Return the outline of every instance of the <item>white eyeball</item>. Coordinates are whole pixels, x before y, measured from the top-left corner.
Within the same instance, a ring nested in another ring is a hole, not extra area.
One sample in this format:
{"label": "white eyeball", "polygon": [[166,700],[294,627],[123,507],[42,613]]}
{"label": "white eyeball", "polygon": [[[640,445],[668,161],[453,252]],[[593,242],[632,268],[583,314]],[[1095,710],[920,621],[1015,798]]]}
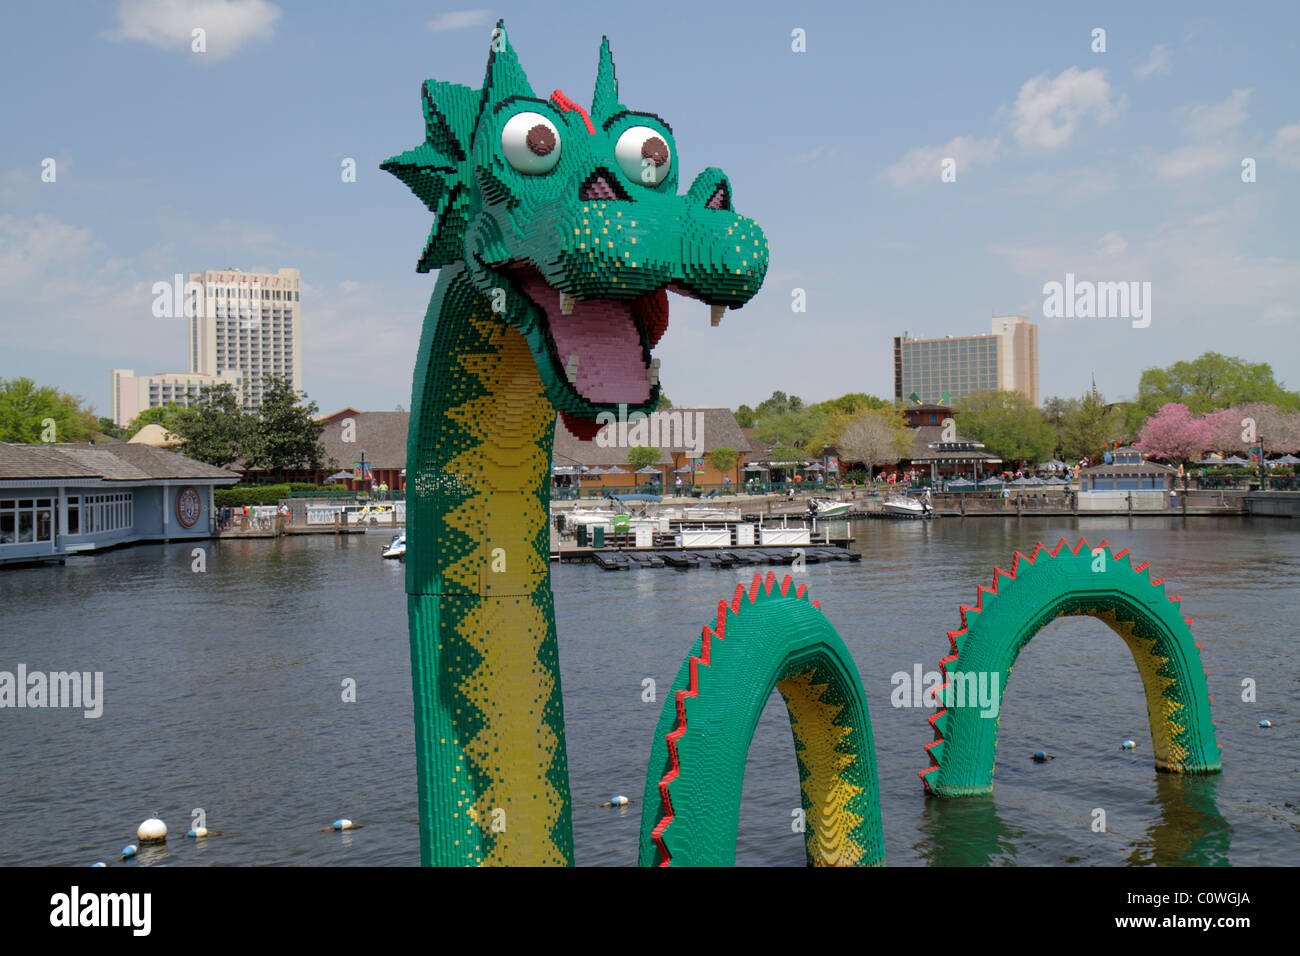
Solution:
{"label": "white eyeball", "polygon": [[502,153],[513,168],[522,174],[535,175],[547,173],[557,164],[561,153],[560,134],[554,123],[542,114],[534,112],[521,112],[510,118],[502,129],[501,144]]}
{"label": "white eyeball", "polygon": [[629,178],[648,186],[659,185],[669,176],[672,164],[671,150],[663,134],[656,130],[645,126],[636,126],[628,129],[621,134],[615,146],[615,157],[622,170]]}

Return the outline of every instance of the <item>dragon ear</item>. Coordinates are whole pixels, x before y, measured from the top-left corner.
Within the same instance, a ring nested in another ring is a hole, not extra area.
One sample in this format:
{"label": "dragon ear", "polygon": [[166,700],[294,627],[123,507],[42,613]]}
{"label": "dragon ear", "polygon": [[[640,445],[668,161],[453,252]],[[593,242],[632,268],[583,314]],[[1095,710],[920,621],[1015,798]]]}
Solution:
{"label": "dragon ear", "polygon": [[623,109],[618,100],[618,85],[612,55],[607,37],[603,37],[599,56],[598,71],[591,112],[591,116],[598,122],[608,118]]}
{"label": "dragon ear", "polygon": [[466,148],[478,115],[478,92],[464,86],[427,80],[421,90],[426,133],[425,143],[387,159],[380,167],[403,181],[435,216],[429,238],[417,265],[417,271],[426,272],[463,257],[463,241],[467,224],[472,172]]}
{"label": "dragon ear", "polygon": [[482,91],[482,105],[484,109],[510,96],[536,97],[508,39],[503,20],[499,20],[493,32],[485,78]]}

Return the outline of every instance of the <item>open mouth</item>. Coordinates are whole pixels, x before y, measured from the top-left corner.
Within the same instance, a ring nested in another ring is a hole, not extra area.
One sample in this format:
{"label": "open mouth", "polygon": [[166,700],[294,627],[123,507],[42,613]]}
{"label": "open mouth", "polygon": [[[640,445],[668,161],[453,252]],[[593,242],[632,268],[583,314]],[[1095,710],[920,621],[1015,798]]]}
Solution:
{"label": "open mouth", "polygon": [[668,326],[667,286],[638,297],[577,298],[551,287],[532,264],[519,264],[510,270],[519,288],[544,314],[546,336],[554,367],[577,395],[593,405],[638,405],[649,401],[658,379],[658,359],[650,359],[650,353]]}

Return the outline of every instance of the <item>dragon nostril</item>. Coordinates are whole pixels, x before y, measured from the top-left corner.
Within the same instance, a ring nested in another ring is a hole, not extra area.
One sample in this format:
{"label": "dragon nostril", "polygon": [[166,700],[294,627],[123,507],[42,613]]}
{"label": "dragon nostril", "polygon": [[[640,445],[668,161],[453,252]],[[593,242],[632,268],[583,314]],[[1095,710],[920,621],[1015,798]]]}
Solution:
{"label": "dragon nostril", "polygon": [[629,200],[630,198],[613,175],[607,170],[602,168],[597,170],[580,185],[578,197],[580,201],[601,200]]}
{"label": "dragon nostril", "polygon": [[731,204],[729,190],[725,182],[721,182],[716,187],[709,199],[704,206],[709,209],[731,210]]}

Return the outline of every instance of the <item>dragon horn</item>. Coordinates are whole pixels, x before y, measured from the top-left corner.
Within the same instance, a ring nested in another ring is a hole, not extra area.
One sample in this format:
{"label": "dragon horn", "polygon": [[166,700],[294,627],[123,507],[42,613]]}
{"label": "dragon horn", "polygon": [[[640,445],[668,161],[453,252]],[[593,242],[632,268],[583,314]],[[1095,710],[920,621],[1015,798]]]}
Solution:
{"label": "dragon horn", "polygon": [[509,96],[536,97],[509,41],[503,20],[499,20],[493,32],[485,78],[482,93],[484,106],[497,102]]}
{"label": "dragon horn", "polygon": [[618,101],[618,85],[612,55],[607,37],[603,37],[599,56],[598,71],[591,112],[593,118],[606,119],[622,109]]}

